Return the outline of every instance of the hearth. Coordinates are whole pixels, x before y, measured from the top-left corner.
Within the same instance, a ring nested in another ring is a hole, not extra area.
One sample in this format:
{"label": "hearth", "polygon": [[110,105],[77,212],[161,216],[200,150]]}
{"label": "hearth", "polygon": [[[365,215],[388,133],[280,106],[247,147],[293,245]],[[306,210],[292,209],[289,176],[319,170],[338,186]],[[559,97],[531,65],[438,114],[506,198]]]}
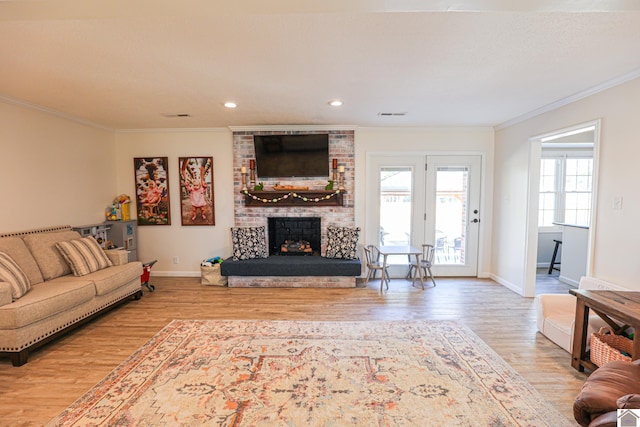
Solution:
{"label": "hearth", "polygon": [[321,219],[316,217],[274,217],[268,219],[269,255],[316,255],[320,253],[321,239]]}

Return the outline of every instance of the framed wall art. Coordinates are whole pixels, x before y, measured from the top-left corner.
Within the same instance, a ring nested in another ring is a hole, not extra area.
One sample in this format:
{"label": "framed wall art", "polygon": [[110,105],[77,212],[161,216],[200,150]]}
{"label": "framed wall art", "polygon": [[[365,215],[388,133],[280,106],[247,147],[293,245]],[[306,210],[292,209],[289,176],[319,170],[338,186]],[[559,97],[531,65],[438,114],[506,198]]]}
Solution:
{"label": "framed wall art", "polygon": [[138,225],[170,225],[170,202],[168,178],[168,157],[146,157],[144,158],[134,158],[135,181],[136,187],[136,196],[137,218]]}
{"label": "framed wall art", "polygon": [[215,225],[213,178],[213,157],[179,157],[180,184],[181,210],[182,225],[201,225],[210,226]]}

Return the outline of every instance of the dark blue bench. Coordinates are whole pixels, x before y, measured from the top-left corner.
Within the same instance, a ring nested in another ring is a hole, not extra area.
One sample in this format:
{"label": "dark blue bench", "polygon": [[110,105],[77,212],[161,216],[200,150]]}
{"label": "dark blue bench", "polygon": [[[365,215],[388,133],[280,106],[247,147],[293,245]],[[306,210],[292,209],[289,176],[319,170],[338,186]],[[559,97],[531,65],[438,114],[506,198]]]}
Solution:
{"label": "dark blue bench", "polygon": [[221,264],[221,274],[224,276],[353,276],[355,277],[361,275],[361,263],[359,259],[352,260],[336,259],[331,259],[319,256],[276,256],[265,258],[260,258],[245,260],[233,261],[231,257],[225,260]]}

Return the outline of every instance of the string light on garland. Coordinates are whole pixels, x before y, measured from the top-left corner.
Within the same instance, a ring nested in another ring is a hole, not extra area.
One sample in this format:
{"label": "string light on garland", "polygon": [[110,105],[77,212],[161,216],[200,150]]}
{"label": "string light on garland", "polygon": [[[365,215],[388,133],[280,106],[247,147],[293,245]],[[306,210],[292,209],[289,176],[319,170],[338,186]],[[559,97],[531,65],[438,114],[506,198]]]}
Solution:
{"label": "string light on garland", "polygon": [[277,203],[290,197],[296,198],[309,203],[316,203],[321,201],[328,200],[336,196],[341,193],[341,190],[337,190],[330,194],[320,197],[311,198],[304,196],[299,195],[299,194],[294,192],[290,192],[281,196],[269,199],[257,197],[256,195],[252,194],[247,190],[242,191],[243,194],[263,203]]}

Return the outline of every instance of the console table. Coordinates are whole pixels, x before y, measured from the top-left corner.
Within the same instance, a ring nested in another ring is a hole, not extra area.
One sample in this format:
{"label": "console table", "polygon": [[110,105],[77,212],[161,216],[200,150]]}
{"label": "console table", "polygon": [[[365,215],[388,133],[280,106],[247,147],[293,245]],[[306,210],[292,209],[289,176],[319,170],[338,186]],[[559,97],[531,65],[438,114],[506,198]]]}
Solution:
{"label": "console table", "polygon": [[[615,333],[619,334],[629,327],[633,327],[635,331],[633,345],[632,360],[640,358],[640,340],[637,336],[640,332],[640,292],[616,291],[605,291],[578,289],[571,289],[570,293],[576,296],[576,308],[572,355],[572,367],[580,371],[585,369],[594,370],[598,367],[590,361],[588,352],[586,351],[589,310],[591,309],[611,326]],[[624,323],[621,326],[612,319]]]}

